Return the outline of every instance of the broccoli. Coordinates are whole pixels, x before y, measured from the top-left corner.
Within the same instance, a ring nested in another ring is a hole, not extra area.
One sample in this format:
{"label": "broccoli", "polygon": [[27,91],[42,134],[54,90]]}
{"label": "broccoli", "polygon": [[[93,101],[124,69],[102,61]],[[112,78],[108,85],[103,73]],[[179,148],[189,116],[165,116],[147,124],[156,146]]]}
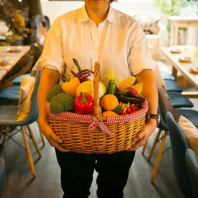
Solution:
{"label": "broccoli", "polygon": [[64,105],[60,103],[55,100],[54,101],[50,103],[50,109],[52,113],[60,113],[64,111]]}
{"label": "broccoli", "polygon": [[65,93],[63,89],[62,90],[62,85],[56,84],[58,85],[56,85],[50,90],[51,91],[47,93],[47,101],[50,102],[51,102],[51,98],[56,95],[60,93]]}
{"label": "broccoli", "polygon": [[[51,98],[50,109],[52,113],[57,112],[57,109],[60,110],[62,111],[60,112],[67,111],[73,112],[74,110],[74,104],[75,98],[73,96],[66,93],[60,93],[56,95]],[[58,107],[56,107],[57,103],[60,104]],[[60,109],[60,105],[64,107],[63,108],[61,107]]]}
{"label": "broccoli", "polygon": [[111,111],[116,112],[114,113],[119,114],[119,110],[121,109],[120,105],[119,105]]}

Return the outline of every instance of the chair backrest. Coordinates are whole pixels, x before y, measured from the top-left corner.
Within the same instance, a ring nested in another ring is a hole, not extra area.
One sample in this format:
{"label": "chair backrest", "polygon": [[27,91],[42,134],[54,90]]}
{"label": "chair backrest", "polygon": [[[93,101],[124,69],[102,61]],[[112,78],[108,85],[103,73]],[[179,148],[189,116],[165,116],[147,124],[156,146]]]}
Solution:
{"label": "chair backrest", "polygon": [[190,177],[193,193],[193,198],[197,198],[198,196],[198,160],[194,152],[194,151],[189,148],[188,148],[185,153],[185,157],[188,170]]}
{"label": "chair backrest", "polygon": [[31,20],[31,26],[32,30],[31,35],[31,42],[36,42],[42,45],[44,44],[44,42],[46,35],[50,28],[50,22],[48,17],[46,16],[44,16],[45,22],[46,27],[43,27],[42,20],[42,19],[41,15],[38,15],[34,16]]}
{"label": "chair backrest", "polygon": [[32,92],[31,107],[30,112],[28,117],[25,120],[21,121],[18,122],[18,125],[27,125],[32,123],[38,119],[38,113],[37,98],[37,94],[40,81],[40,79],[41,71],[39,70],[36,76],[36,80],[33,93]]}
{"label": "chair backrest", "polygon": [[5,170],[5,162],[3,158],[0,158],[0,197],[1,195],[2,189],[4,180]]}
{"label": "chair backrest", "polygon": [[182,131],[178,125],[175,121],[171,113],[169,112],[167,112],[166,117],[166,124],[167,122],[170,137],[172,149],[172,154],[173,164],[174,174],[178,185],[181,191],[184,195],[187,198],[191,198],[193,197],[192,192],[192,188],[190,179],[186,163],[185,157],[185,153],[186,151],[189,147],[189,145]]}
{"label": "chair backrest", "polygon": [[165,120],[164,119],[161,112],[160,105],[161,104],[158,104],[158,108],[157,112],[160,116],[160,122],[158,126],[159,129],[163,130],[168,131],[168,127]]}

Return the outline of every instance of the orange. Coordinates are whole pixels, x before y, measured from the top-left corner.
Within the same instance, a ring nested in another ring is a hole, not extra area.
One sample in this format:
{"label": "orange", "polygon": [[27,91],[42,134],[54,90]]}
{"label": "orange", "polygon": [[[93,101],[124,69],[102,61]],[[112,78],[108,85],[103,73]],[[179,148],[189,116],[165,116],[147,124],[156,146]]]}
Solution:
{"label": "orange", "polygon": [[101,100],[101,106],[104,110],[109,111],[110,111],[117,107],[119,104],[118,100],[116,96],[112,94],[108,94],[104,96]]}
{"label": "orange", "polygon": [[105,117],[110,116],[117,116],[119,115],[112,111],[106,111],[104,112],[103,113],[104,118]]}

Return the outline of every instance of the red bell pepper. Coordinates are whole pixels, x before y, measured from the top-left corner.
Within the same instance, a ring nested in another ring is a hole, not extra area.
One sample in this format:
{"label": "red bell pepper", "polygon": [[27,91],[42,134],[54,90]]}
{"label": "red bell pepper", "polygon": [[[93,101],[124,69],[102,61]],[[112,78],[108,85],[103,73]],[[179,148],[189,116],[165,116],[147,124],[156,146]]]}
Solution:
{"label": "red bell pepper", "polygon": [[75,112],[79,114],[90,114],[92,112],[93,104],[93,99],[91,95],[84,93],[82,93],[82,94],[76,97],[75,100],[74,106],[75,108]]}

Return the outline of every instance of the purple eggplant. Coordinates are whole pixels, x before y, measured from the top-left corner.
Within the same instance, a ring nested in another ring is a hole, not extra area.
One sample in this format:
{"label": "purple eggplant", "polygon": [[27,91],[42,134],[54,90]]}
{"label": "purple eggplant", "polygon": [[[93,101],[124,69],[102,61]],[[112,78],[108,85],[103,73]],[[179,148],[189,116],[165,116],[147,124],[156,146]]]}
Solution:
{"label": "purple eggplant", "polygon": [[76,73],[73,71],[71,71],[72,74],[79,79],[80,83],[84,82],[85,81],[93,80],[93,78],[94,72],[88,69],[81,70],[80,66],[77,60],[78,59],[73,59],[73,61],[76,66],[78,70],[78,73]]}

